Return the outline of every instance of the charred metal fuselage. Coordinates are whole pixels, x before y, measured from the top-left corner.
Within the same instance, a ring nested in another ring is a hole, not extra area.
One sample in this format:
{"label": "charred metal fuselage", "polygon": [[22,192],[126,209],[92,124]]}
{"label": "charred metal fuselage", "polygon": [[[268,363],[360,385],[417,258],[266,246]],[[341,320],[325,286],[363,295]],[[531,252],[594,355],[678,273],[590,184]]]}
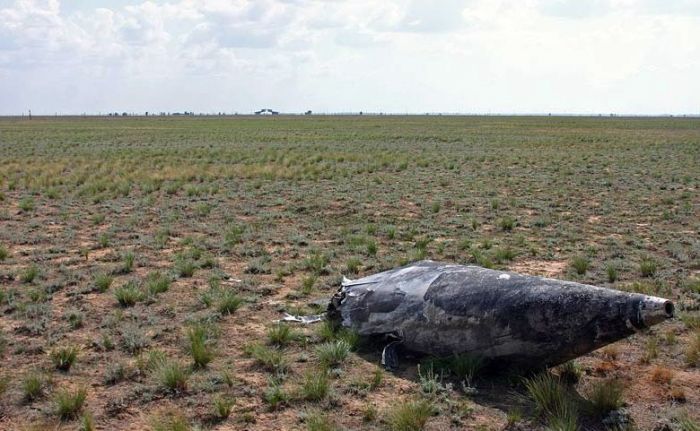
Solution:
{"label": "charred metal fuselage", "polygon": [[592,351],[673,316],[673,304],[665,299],[629,293],[577,283],[492,270],[474,266],[451,265],[422,260],[413,264],[352,281],[346,280],[331,302],[327,318],[338,321],[342,326],[354,329],[361,335],[392,335],[401,340],[407,349],[433,355],[470,354],[494,361],[505,361],[525,367],[553,366]]}

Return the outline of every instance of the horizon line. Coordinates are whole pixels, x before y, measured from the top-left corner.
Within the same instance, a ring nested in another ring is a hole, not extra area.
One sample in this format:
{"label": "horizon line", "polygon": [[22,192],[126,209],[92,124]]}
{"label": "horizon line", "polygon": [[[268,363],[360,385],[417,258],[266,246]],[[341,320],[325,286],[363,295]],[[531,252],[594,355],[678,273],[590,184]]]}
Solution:
{"label": "horizon line", "polygon": [[343,111],[333,112],[329,111],[285,112],[280,111],[273,114],[268,113],[244,112],[212,112],[174,111],[170,112],[162,111],[153,113],[149,111],[137,112],[124,111],[120,112],[62,113],[34,113],[30,111],[12,114],[0,114],[0,118],[39,118],[78,117],[111,118],[192,117],[256,117],[307,116],[434,116],[497,117],[597,117],[660,118],[700,118],[700,113],[656,113],[652,114],[605,112],[583,113],[540,112],[524,113],[494,112],[402,112],[362,111]]}

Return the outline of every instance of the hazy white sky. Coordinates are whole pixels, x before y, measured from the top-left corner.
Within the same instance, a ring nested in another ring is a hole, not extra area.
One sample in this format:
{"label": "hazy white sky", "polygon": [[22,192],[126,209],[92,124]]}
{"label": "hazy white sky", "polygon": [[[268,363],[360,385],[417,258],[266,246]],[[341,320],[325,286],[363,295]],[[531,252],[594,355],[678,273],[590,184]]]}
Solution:
{"label": "hazy white sky", "polygon": [[265,107],[286,111],[340,111],[514,113],[700,113],[700,0],[177,0],[167,1],[113,0],[0,0],[0,114],[39,113],[90,113],[114,111],[145,111],[248,112]]}

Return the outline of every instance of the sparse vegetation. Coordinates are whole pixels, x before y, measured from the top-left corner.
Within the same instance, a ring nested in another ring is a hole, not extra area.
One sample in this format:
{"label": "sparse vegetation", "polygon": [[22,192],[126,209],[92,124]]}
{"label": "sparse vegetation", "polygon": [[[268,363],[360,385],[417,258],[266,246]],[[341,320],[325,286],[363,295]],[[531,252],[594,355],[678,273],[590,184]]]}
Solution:
{"label": "sparse vegetation", "polygon": [[[670,416],[680,407],[688,412],[688,424],[697,423],[699,385],[690,377],[700,365],[700,293],[698,232],[700,120],[694,118],[382,116],[237,117],[77,118],[0,118],[0,352],[4,376],[11,378],[0,403],[0,429],[30,429],[51,423],[56,389],[88,388],[87,407],[63,428],[77,428],[93,413],[95,428],[164,429],[221,428],[312,428],[310,406],[348,414],[327,416],[318,429],[392,428],[390,405],[409,404],[415,395],[430,401],[438,412],[425,427],[484,429],[520,417],[512,427],[567,429],[601,428],[605,414],[592,413],[585,398],[600,379],[616,378],[629,385],[628,410],[637,429],[653,429],[658,418],[681,430],[681,421]],[[345,275],[356,279],[418,259],[463,263],[570,280],[674,299],[679,318],[553,370],[563,391],[579,401],[532,419],[535,403],[521,399],[501,413],[483,400],[514,397],[513,378],[499,371],[481,373],[480,360],[466,356],[422,361],[420,376],[415,371],[418,359],[406,357],[398,374],[385,374],[376,363],[384,340],[370,339],[328,321],[314,325],[269,324],[284,314],[319,315]],[[56,372],[52,355],[74,345],[81,350],[67,372]],[[163,405],[178,415],[158,414]],[[190,337],[189,328],[208,328]],[[288,409],[265,415],[266,409]],[[636,397],[636,392],[659,396]]]}
{"label": "sparse vegetation", "polygon": [[639,263],[640,272],[643,277],[651,277],[655,275],[657,271],[657,264],[655,260],[649,258],[645,258]]}
{"label": "sparse vegetation", "polygon": [[301,389],[302,393],[302,398],[309,401],[319,401],[325,398],[329,391],[330,385],[328,377],[326,372],[315,370],[316,371],[311,371],[305,374]]}
{"label": "sparse vegetation", "polygon": [[55,368],[58,370],[67,372],[74,364],[76,362],[79,350],[76,346],[69,346],[57,348],[51,351],[50,356],[52,362]]}
{"label": "sparse vegetation", "polygon": [[94,284],[97,291],[103,293],[107,291],[111,285],[113,281],[113,276],[106,274],[99,274],[95,276]]}
{"label": "sparse vegetation", "polygon": [[217,396],[213,401],[213,409],[215,416],[218,420],[223,420],[227,419],[230,415],[235,404],[235,399],[219,396]]}
{"label": "sparse vegetation", "polygon": [[621,380],[611,379],[594,382],[588,391],[587,397],[591,404],[592,412],[599,415],[605,414],[612,410],[622,407],[623,403],[623,395],[624,387]]}
{"label": "sparse vegetation", "polygon": [[36,279],[40,272],[38,266],[34,264],[32,264],[21,273],[20,280],[24,283],[31,283]]}
{"label": "sparse vegetation", "polygon": [[235,292],[231,291],[224,291],[219,298],[217,307],[219,312],[225,315],[233,314],[241,305],[243,301]]}
{"label": "sparse vegetation", "polygon": [[21,384],[23,399],[27,402],[33,401],[42,397],[48,381],[45,375],[37,371],[32,371],[24,377]]}
{"label": "sparse vegetation", "polygon": [[571,266],[577,274],[583,275],[589,270],[590,263],[587,257],[581,256],[575,256],[571,261]]}
{"label": "sparse vegetation", "polygon": [[270,345],[271,344],[282,347],[288,345],[300,336],[288,326],[282,323],[278,323],[271,327],[267,330],[267,334]]}
{"label": "sparse vegetation", "polygon": [[346,340],[338,340],[337,341],[327,342],[316,347],[316,353],[321,364],[326,367],[338,365],[344,361],[347,357],[349,355],[351,346]]}
{"label": "sparse vegetation", "polygon": [[434,414],[434,407],[430,401],[426,400],[418,400],[405,403],[401,403],[394,405],[388,414],[388,422],[392,431],[419,431],[423,430],[428,420]]}
{"label": "sparse vegetation", "polygon": [[189,431],[192,429],[187,419],[182,412],[173,410],[167,410],[157,414],[150,418],[150,431]]}
{"label": "sparse vegetation", "polygon": [[117,300],[118,304],[122,307],[130,307],[143,300],[145,296],[142,290],[137,286],[135,282],[131,281],[120,287],[114,290],[114,295]]}
{"label": "sparse vegetation", "polygon": [[166,292],[169,288],[170,284],[170,280],[161,273],[157,271],[149,273],[147,277],[145,282],[146,290],[149,294],[153,296],[162,293]]}
{"label": "sparse vegetation", "polygon": [[168,391],[177,393],[186,391],[189,374],[185,367],[184,367],[176,361],[164,360],[155,368],[154,372],[161,388]]}
{"label": "sparse vegetation", "polygon": [[55,394],[54,399],[56,414],[63,420],[68,420],[77,418],[82,411],[85,402],[87,398],[87,391],[83,387],[76,390],[62,389]]}
{"label": "sparse vegetation", "polygon": [[188,349],[192,357],[195,368],[204,368],[214,359],[214,351],[212,345],[212,341],[210,338],[210,332],[209,328],[203,325],[197,325],[187,329]]}
{"label": "sparse vegetation", "polygon": [[576,430],[578,419],[578,408],[567,389],[560,381],[558,377],[546,372],[525,380],[524,384],[530,397],[534,403],[538,414],[546,420],[550,428],[554,429],[569,430]]}

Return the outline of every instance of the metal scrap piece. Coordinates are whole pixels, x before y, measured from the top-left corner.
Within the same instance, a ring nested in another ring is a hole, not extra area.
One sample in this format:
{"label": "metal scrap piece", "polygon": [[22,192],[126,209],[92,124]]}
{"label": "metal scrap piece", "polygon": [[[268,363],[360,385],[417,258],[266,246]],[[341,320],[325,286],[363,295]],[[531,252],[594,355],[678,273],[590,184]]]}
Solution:
{"label": "metal scrap piece", "polygon": [[674,305],[665,299],[576,283],[469,266],[445,264],[429,261],[416,263],[355,280],[344,280],[341,287],[331,300],[327,313],[328,318],[363,335],[392,335],[401,340],[407,349],[434,355],[468,353],[492,360],[513,362],[526,367],[552,366],[587,353],[673,316]]}

